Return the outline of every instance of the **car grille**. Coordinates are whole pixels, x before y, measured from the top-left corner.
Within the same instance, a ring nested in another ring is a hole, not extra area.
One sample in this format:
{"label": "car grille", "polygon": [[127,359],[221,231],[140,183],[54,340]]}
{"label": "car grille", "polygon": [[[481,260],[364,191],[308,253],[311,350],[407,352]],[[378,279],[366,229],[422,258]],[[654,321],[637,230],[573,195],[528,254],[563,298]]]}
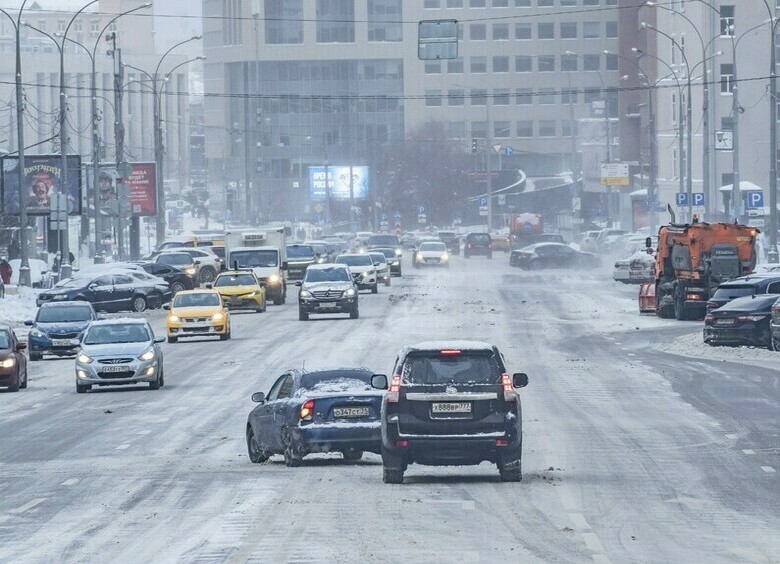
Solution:
{"label": "car grille", "polygon": [[427,263],[439,263],[441,259],[437,258],[426,258],[423,260]]}
{"label": "car grille", "polygon": [[107,364],[112,365],[130,363],[134,359],[130,358],[113,358],[111,359],[99,359],[98,362],[102,364]]}
{"label": "car grille", "polygon": [[209,321],[209,317],[194,317],[192,318],[182,318],[182,320],[186,323],[204,323]]}
{"label": "car grille", "polygon": [[325,299],[334,299],[341,298],[344,292],[340,290],[326,290],[324,291],[316,291],[312,292],[313,297],[320,300]]}
{"label": "car grille", "polygon": [[129,378],[133,377],[135,373],[132,371],[122,371],[124,372],[108,373],[100,373],[100,378],[105,379],[122,379]]}
{"label": "car grille", "polygon": [[52,339],[72,339],[78,337],[78,333],[49,333],[48,336]]}

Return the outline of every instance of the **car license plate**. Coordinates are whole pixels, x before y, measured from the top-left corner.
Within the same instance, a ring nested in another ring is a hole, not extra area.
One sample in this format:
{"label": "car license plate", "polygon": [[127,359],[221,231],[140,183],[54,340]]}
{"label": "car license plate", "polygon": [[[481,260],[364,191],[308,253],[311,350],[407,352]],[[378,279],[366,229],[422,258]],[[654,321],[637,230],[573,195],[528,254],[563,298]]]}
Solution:
{"label": "car license plate", "polygon": [[64,347],[71,346],[71,343],[69,339],[53,339],[52,342],[52,346],[59,347]]}
{"label": "car license plate", "polygon": [[106,373],[117,373],[124,372],[128,371],[128,366],[119,365],[117,366],[106,366],[101,368],[101,372]]}
{"label": "car license plate", "polygon": [[432,403],[432,413],[472,413],[472,404],[469,402],[447,402],[445,403]]}
{"label": "car license plate", "polygon": [[369,407],[349,407],[347,408],[334,408],[333,413],[334,417],[339,418],[344,418],[367,417],[369,414]]}
{"label": "car license plate", "polygon": [[735,324],[735,319],[731,318],[725,318],[721,319],[717,319],[717,325],[727,326],[731,326]]}
{"label": "car license plate", "polygon": [[319,305],[322,308],[333,308],[337,307],[337,303],[333,302],[320,302]]}

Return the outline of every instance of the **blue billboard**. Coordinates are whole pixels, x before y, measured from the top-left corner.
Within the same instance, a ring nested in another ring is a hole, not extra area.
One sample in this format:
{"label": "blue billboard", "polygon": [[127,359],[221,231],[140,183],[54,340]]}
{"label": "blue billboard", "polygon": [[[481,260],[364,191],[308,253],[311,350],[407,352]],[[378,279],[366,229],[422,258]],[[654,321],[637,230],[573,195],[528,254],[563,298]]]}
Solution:
{"label": "blue billboard", "polygon": [[328,166],[309,166],[309,186],[310,198],[314,200],[324,200],[330,198],[334,200],[351,200],[351,193],[356,201],[368,198],[369,166]]}

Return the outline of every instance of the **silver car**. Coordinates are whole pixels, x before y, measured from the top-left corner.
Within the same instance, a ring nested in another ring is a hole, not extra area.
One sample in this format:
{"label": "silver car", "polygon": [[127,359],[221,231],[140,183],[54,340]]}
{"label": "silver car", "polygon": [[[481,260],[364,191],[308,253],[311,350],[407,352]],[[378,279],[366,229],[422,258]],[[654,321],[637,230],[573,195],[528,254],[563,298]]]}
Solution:
{"label": "silver car", "polygon": [[163,354],[159,344],[165,340],[164,336],[156,337],[147,320],[126,318],[92,322],[79,343],[80,349],[77,355],[75,365],[77,393],[85,393],[94,386],[125,385],[141,383],[148,383],[152,391],[164,386]]}
{"label": "silver car", "polygon": [[369,253],[375,266],[378,280],[384,282],[385,286],[391,286],[391,276],[390,267],[384,254],[379,251],[369,251]]}

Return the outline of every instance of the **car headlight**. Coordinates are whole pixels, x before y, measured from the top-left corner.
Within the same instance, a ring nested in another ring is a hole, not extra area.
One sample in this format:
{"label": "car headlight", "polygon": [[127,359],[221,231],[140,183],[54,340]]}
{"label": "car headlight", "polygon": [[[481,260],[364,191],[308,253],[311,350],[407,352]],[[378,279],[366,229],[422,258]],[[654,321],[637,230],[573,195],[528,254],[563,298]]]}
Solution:
{"label": "car headlight", "polygon": [[212,321],[217,322],[223,321],[224,317],[225,316],[221,313],[216,313],[211,316]]}
{"label": "car headlight", "polygon": [[441,260],[443,261],[447,261],[449,259],[449,255],[446,253],[445,253],[441,256]]}
{"label": "car headlight", "polygon": [[32,329],[29,333],[30,336],[34,337],[38,337],[38,338],[47,336],[46,335],[46,334],[36,329]]}
{"label": "car headlight", "polygon": [[83,364],[89,364],[93,362],[93,359],[87,355],[83,353],[79,353],[76,358],[77,362]]}
{"label": "car headlight", "polygon": [[250,293],[245,295],[244,297],[248,298],[252,298],[258,295],[258,292],[256,291],[254,291]]}
{"label": "car headlight", "polygon": [[9,357],[0,361],[0,368],[12,368],[14,367],[16,363],[16,359],[13,357]]}
{"label": "car headlight", "polygon": [[149,361],[155,358],[156,353],[155,353],[154,349],[150,349],[139,356],[137,358],[142,361]]}
{"label": "car headlight", "polygon": [[320,257],[317,261],[318,264],[322,264],[326,262],[326,259],[322,257]]}
{"label": "car headlight", "polygon": [[354,288],[350,288],[346,290],[345,294],[347,297],[351,297],[355,296],[356,293]]}
{"label": "car headlight", "polygon": [[176,315],[174,315],[172,314],[168,316],[168,320],[169,322],[176,323],[180,322],[180,318]]}
{"label": "car headlight", "polygon": [[398,248],[399,249],[395,249],[395,253],[397,257],[401,257],[402,255],[402,249]]}
{"label": "car headlight", "polygon": [[421,253],[419,252],[416,253],[416,257],[419,261],[420,260],[423,258]]}
{"label": "car headlight", "polygon": [[55,300],[67,300],[67,295],[63,294],[56,294],[58,295],[54,295],[52,299]]}
{"label": "car headlight", "polygon": [[277,284],[281,282],[281,277],[277,274],[273,274],[267,278],[269,284]]}
{"label": "car headlight", "polygon": [[194,276],[197,272],[196,268],[191,266],[185,268],[184,271],[187,275]]}
{"label": "car headlight", "polygon": [[301,290],[299,294],[300,297],[303,298],[311,298],[312,296],[311,292],[310,292],[306,290]]}

